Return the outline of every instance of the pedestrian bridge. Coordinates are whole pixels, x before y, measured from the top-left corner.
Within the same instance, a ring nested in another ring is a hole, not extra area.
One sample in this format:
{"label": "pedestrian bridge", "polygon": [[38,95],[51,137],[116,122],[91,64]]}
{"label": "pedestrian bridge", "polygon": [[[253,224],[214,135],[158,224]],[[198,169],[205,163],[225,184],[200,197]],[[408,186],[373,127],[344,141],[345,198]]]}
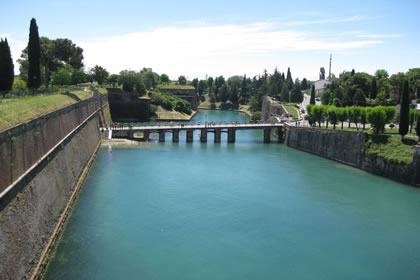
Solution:
{"label": "pedestrian bridge", "polygon": [[263,130],[263,140],[265,144],[271,142],[271,135],[273,130],[276,129],[280,140],[283,133],[283,123],[240,123],[238,122],[219,124],[212,122],[201,125],[199,124],[170,124],[162,125],[140,126],[129,125],[127,126],[120,125],[112,126],[109,128],[101,128],[101,131],[106,132],[108,139],[119,138],[124,138],[133,140],[148,141],[151,133],[159,133],[159,142],[165,142],[165,133],[168,132],[172,133],[172,142],[176,143],[179,142],[179,135],[180,131],[186,131],[186,143],[193,143],[194,131],[199,130],[200,132],[200,142],[207,143],[207,137],[208,133],[214,133],[214,143],[221,143],[221,133],[227,133],[227,143],[234,143],[236,139],[236,130]]}

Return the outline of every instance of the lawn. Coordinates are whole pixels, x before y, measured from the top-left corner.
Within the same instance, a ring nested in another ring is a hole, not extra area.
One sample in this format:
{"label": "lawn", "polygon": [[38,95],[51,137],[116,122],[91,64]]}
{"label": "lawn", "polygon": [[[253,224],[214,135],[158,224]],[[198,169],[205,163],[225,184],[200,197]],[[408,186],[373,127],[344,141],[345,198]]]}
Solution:
{"label": "lawn", "polygon": [[300,116],[299,111],[294,105],[293,103],[284,103],[282,104],[289,113],[292,114],[293,119],[299,119]]}
{"label": "lawn", "polygon": [[62,94],[58,93],[33,96],[27,96],[19,98],[6,98],[4,99],[0,98],[0,131],[4,130],[24,122],[26,122],[66,106],[76,103],[80,100],[89,99],[93,94],[89,91],[73,91],[69,94]]}
{"label": "lawn", "polygon": [[364,146],[364,151],[370,156],[381,157],[386,161],[395,163],[400,164],[411,164],[413,160],[414,149],[414,145],[417,143],[416,139],[404,139],[404,141],[401,141],[401,137],[396,135],[371,135],[367,141]]}

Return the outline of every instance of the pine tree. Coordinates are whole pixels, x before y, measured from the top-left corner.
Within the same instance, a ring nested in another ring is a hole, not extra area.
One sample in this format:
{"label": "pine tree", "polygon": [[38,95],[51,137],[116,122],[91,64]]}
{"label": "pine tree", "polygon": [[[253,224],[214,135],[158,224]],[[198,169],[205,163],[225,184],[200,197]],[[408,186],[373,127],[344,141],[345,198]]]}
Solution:
{"label": "pine tree", "polygon": [[0,40],[0,91],[4,97],[9,90],[11,90],[13,84],[14,78],[14,68],[13,61],[11,55],[10,48],[8,44],[7,37],[5,40],[1,39]]}
{"label": "pine tree", "polygon": [[28,88],[39,88],[41,80],[40,69],[40,45],[39,38],[38,29],[36,21],[33,17],[30,24],[30,30],[28,48],[28,59],[29,63],[28,78]]}
{"label": "pine tree", "polygon": [[377,93],[378,93],[377,89],[377,85],[376,78],[373,78],[371,85],[370,94],[370,98],[372,99],[376,99]]}
{"label": "pine tree", "polygon": [[289,92],[288,87],[286,83],[284,83],[283,86],[281,93],[281,101],[284,102],[289,102]]}
{"label": "pine tree", "polygon": [[409,104],[410,104],[408,88],[408,82],[407,80],[404,82],[403,93],[401,97],[400,107],[400,111],[399,133],[399,135],[400,133],[402,140],[407,133],[408,133],[409,125]]}
{"label": "pine tree", "polygon": [[311,90],[310,104],[315,105],[315,87],[313,84]]}
{"label": "pine tree", "polygon": [[287,73],[286,82],[288,86],[288,89],[291,90],[292,90],[293,86],[293,80],[291,74],[290,68],[289,66]]}

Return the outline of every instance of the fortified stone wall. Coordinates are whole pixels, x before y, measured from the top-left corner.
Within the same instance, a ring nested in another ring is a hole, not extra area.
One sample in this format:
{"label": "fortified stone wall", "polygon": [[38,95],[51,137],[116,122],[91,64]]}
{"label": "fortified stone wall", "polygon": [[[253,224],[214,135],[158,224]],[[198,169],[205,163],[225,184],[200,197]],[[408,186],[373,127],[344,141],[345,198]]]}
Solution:
{"label": "fortified stone wall", "polygon": [[356,167],[374,174],[382,176],[404,183],[414,185],[420,184],[420,150],[420,146],[416,146],[416,148],[412,164],[398,164],[384,161],[381,157],[373,157],[366,154],[363,149],[365,143],[369,138],[368,134],[361,132],[357,132],[337,130],[314,128],[295,127],[289,126],[286,133],[286,143],[288,146],[302,150]]}
{"label": "fortified stone wall", "polygon": [[283,115],[288,114],[287,110],[278,102],[274,100],[270,97],[269,96],[265,96],[263,100],[261,117],[263,121],[268,121],[272,115],[281,117]]}
{"label": "fortified stone wall", "polygon": [[76,127],[79,125],[101,105],[107,103],[106,99],[102,100],[98,94],[91,98],[66,107],[33,120],[22,124],[7,130],[0,133],[0,193],[4,190],[40,159],[47,152]]}
{"label": "fortified stone wall", "polygon": [[[14,187],[14,192],[0,201],[0,279],[28,279],[32,274],[41,254],[49,240],[62,212],[66,205],[81,174],[87,163],[96,150],[100,141],[99,126],[99,115],[97,114],[54,151],[49,157],[39,164],[34,171]],[[56,121],[60,124],[62,120],[58,117]]]}

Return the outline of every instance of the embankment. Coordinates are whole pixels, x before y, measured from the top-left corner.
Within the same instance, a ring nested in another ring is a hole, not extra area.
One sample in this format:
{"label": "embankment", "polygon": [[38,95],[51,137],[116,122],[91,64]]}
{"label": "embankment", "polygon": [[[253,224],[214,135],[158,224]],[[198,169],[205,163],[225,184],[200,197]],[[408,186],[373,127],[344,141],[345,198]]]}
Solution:
{"label": "embankment", "polygon": [[415,146],[415,150],[412,164],[395,163],[387,161],[380,157],[374,157],[365,152],[365,144],[369,137],[368,133],[327,129],[302,127],[296,127],[288,126],[286,132],[286,144],[291,147],[315,154],[323,157],[356,167],[374,174],[389,178],[402,183],[413,185],[420,185],[420,146]]}
{"label": "embankment", "polygon": [[[102,118],[107,115],[107,110],[101,110],[100,95],[93,98],[67,107],[30,122],[21,127],[17,127],[5,132],[1,140],[7,143],[0,142],[2,166],[1,175],[11,172],[6,182],[14,182],[2,188],[0,199],[0,274],[2,279],[29,279],[37,266],[41,256],[45,250],[61,216],[72,197],[81,175],[99,146],[100,140],[99,125],[110,121]],[[7,164],[7,169],[3,165],[3,161]],[[15,173],[18,166],[19,173]]]}

